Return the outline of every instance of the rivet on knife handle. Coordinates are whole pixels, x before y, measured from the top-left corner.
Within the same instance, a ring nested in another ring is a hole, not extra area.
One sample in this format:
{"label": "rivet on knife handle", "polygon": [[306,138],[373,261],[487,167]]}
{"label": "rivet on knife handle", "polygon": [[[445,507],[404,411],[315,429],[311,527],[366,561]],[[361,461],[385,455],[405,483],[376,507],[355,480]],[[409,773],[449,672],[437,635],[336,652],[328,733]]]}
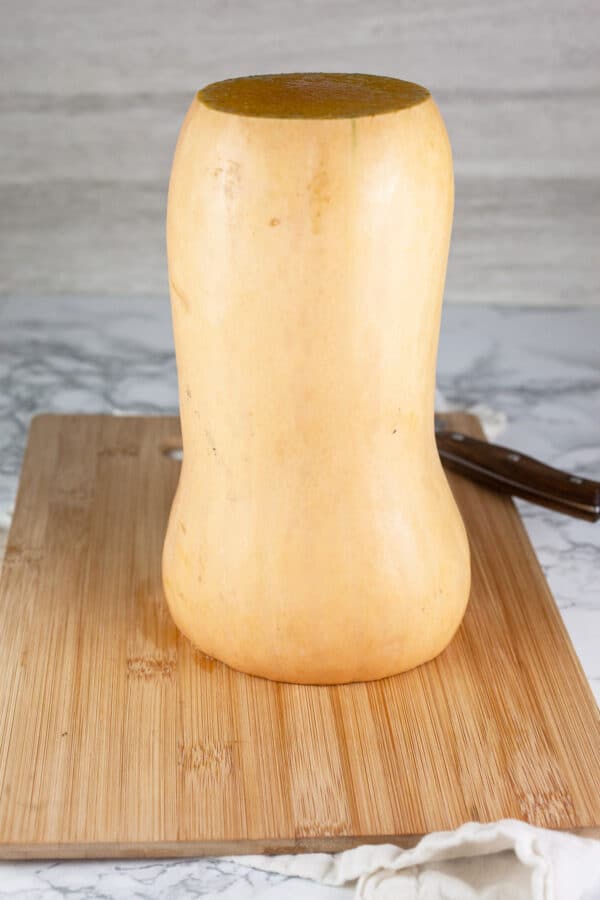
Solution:
{"label": "rivet on knife handle", "polygon": [[444,430],[436,433],[437,444],[441,459],[446,467],[495,490],[510,494],[566,514],[591,521],[597,521],[600,517],[600,483],[561,471],[511,449],[473,438],[459,432]]}

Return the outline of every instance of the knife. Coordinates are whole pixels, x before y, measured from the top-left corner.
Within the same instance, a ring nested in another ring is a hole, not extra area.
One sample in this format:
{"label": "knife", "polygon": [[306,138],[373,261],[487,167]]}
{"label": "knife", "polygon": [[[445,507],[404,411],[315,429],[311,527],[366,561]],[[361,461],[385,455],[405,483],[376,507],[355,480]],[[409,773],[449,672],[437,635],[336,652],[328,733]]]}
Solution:
{"label": "knife", "polygon": [[491,489],[512,495],[568,515],[594,522],[600,520],[600,483],[559,470],[514,450],[471,437],[447,426],[441,416],[435,415],[435,429],[438,452],[445,467],[478,482]]}

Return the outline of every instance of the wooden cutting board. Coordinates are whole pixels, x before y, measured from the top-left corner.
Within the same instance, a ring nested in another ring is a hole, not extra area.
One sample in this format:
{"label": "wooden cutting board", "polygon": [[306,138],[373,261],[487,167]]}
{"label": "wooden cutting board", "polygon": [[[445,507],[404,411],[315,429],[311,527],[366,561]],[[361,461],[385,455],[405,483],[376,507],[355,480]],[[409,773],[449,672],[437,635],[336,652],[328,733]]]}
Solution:
{"label": "wooden cutting board", "polygon": [[[598,834],[600,822],[600,732],[597,708],[513,503],[454,475],[450,479],[470,536],[473,564],[473,593],[464,623],[450,647],[437,659],[409,673],[376,683],[334,687],[313,687],[276,684],[237,673],[197,652],[177,631],[166,608],[160,582],[161,547],[180,464],[168,452],[180,442],[178,419],[89,416],[39,416],[33,421],[0,586],[0,856],[7,857],[176,856],[269,851],[334,850],[369,841],[391,840],[409,845],[425,832],[456,827],[465,821],[517,817],[539,825]],[[480,427],[471,416],[452,415],[452,426],[480,435]]]}

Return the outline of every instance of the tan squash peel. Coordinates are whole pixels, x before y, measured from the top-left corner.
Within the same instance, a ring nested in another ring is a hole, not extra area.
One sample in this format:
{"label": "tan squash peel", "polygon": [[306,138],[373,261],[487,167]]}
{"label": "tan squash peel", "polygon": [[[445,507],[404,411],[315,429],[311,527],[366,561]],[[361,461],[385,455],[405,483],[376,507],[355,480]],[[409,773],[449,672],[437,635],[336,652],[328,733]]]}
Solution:
{"label": "tan squash peel", "polygon": [[205,88],[192,103],[180,132],[170,183],[167,224],[168,254],[180,394],[184,457],[164,548],[163,571],[168,605],[179,628],[204,652],[244,671],[274,679],[317,684],[376,679],[411,668],[442,652],[460,624],[468,598],[470,579],[467,536],[437,455],[433,427],[435,367],[442,298],[453,208],[451,147],[438,108],[426,90],[394,79],[318,74],[237,79]]}

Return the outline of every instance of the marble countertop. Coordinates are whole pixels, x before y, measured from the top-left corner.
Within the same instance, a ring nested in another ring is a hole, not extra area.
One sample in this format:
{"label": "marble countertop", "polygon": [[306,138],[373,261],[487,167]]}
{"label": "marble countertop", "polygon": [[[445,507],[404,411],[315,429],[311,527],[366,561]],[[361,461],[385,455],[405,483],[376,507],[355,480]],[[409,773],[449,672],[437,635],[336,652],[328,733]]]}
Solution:
{"label": "marble countertop", "polygon": [[[38,412],[176,413],[177,409],[177,382],[168,302],[143,299],[5,299],[0,299],[0,539],[9,526],[29,421]],[[507,414],[507,426],[501,441],[557,466],[591,477],[600,477],[600,309],[551,309],[452,305],[444,313],[438,365],[438,385],[448,402],[459,408],[483,404]],[[217,896],[227,898],[268,897],[272,900],[290,895],[289,879],[250,869],[238,861],[212,859],[191,861],[0,863],[0,897],[140,898]],[[577,652],[596,697],[600,703],[600,527],[520,502],[523,518]],[[295,895],[323,900],[350,896],[347,890],[307,884]]]}

